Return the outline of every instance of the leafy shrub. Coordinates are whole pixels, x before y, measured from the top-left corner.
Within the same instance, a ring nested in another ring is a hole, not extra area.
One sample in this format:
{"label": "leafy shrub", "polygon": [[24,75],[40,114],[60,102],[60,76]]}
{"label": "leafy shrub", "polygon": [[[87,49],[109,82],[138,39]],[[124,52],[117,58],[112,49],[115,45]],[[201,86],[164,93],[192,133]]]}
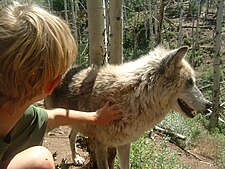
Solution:
{"label": "leafy shrub", "polygon": [[164,128],[172,130],[173,132],[181,134],[187,137],[186,141],[181,143],[183,148],[190,148],[190,149],[194,146],[197,153],[210,158],[214,160],[217,164],[217,166],[222,167],[220,168],[225,168],[225,153],[224,149],[225,145],[225,139],[224,134],[221,134],[221,128],[225,129],[225,126],[224,126],[220,128],[216,128],[213,132],[209,132],[207,129],[209,122],[202,114],[198,114],[194,119],[189,119],[184,117],[177,113],[170,113],[160,124],[160,126]]}
{"label": "leafy shrub", "polygon": [[[162,142],[158,146],[155,141],[148,138],[148,134],[147,133],[135,142],[132,143],[130,156],[130,160],[131,168],[134,169],[157,169],[161,168],[166,169],[188,169],[191,167],[184,165],[182,165],[180,161],[174,153],[169,149],[167,145],[169,138],[165,137],[164,137]],[[119,163],[117,157],[116,164],[116,168],[119,168]]]}

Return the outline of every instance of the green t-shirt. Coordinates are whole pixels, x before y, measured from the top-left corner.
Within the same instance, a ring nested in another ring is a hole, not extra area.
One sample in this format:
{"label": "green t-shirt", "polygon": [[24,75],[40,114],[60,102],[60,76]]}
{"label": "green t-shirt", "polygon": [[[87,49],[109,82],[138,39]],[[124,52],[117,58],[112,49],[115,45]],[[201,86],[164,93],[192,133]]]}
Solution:
{"label": "green t-shirt", "polygon": [[38,107],[32,106],[30,106],[24,113],[24,114],[14,127],[3,140],[1,138],[0,141],[0,163],[4,160],[8,158],[12,157],[18,153],[30,147],[39,145],[42,143],[43,139],[47,126],[48,117],[47,112],[43,109]]}

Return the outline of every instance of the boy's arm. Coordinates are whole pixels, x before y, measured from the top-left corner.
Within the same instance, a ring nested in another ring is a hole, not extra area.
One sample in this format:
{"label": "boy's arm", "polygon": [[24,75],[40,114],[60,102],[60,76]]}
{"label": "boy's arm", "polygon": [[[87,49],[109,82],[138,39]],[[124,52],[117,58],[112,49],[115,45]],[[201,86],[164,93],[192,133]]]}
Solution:
{"label": "boy's arm", "polygon": [[99,109],[95,112],[84,112],[73,110],[68,110],[60,108],[53,109],[49,110],[46,110],[48,114],[48,125],[53,127],[63,125],[69,125],[77,123],[85,123],[103,125],[107,125],[114,120],[118,120],[122,118],[122,112],[120,108],[119,108],[117,104],[113,104],[112,106],[109,106],[109,102],[110,104],[109,100],[103,107]]}

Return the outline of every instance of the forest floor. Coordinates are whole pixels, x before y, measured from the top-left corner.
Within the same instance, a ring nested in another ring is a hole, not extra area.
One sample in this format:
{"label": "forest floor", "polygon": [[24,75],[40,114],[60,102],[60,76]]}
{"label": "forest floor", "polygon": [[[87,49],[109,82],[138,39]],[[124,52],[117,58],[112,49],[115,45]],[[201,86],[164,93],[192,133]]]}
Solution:
{"label": "forest floor", "polygon": [[[64,127],[57,128],[45,136],[43,144],[46,147],[54,154],[55,158],[56,165],[58,169],[83,169],[87,167],[83,166],[85,167],[74,166],[72,162],[72,157],[69,143],[69,139],[68,136],[70,132],[70,128],[67,126],[62,126]],[[172,143],[168,143],[167,145],[170,150],[177,155],[178,158],[182,163],[187,165],[191,167],[191,169],[220,169],[214,164],[213,160],[207,157],[201,156],[202,155],[196,153],[194,148],[187,151],[188,150],[183,150],[176,145]],[[84,150],[78,147],[78,151],[80,155],[84,158],[85,158],[85,165],[89,162],[88,153]],[[160,144],[163,140],[162,136],[155,133],[155,140],[156,144],[160,145]]]}

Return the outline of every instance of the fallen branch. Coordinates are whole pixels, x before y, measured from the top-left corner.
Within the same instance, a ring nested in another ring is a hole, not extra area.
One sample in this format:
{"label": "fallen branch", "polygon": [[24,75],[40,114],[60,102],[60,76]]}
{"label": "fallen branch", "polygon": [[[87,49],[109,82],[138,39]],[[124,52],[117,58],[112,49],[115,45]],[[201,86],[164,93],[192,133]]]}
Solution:
{"label": "fallen branch", "polygon": [[215,47],[213,46],[206,45],[208,46],[204,45],[201,45],[200,48],[202,48],[213,49]]}
{"label": "fallen branch", "polygon": [[[165,129],[158,126],[157,127],[156,125],[154,129],[150,131],[150,139],[151,137],[152,139],[151,134],[153,131],[154,130],[158,131],[159,132],[158,134],[162,135],[162,133],[165,134],[167,134],[171,136],[174,136],[180,139],[185,140],[186,138],[187,137],[177,133],[175,133],[170,130]],[[195,158],[201,162],[209,165],[212,166],[212,164],[208,162],[206,162],[204,158],[200,157],[196,154],[192,152],[189,150],[187,150],[181,146],[182,145],[177,144],[177,142],[173,140],[170,140],[170,142],[178,147],[186,153],[193,156]]]}
{"label": "fallen branch", "polygon": [[[212,25],[208,25],[210,26],[199,26],[198,28],[207,29],[214,29]],[[183,25],[185,26],[182,26],[182,28],[197,28],[196,26],[192,27],[194,26]]]}
{"label": "fallen branch", "polygon": [[[206,162],[204,158],[199,157],[198,155],[194,153],[189,150],[187,150],[178,144],[177,143],[176,141],[172,140],[170,140],[170,142],[178,147],[186,153],[190,155],[191,155],[198,160],[203,163],[205,163],[211,166],[212,166],[212,164],[208,162]],[[153,129],[160,132],[160,136],[163,132],[163,134],[167,134],[171,136],[174,136],[183,140],[187,139],[186,138],[186,137],[180,134],[172,132],[171,130],[164,129],[158,126],[157,126]],[[152,129],[151,132],[153,131]]]}
{"label": "fallen branch", "polygon": [[186,136],[182,135],[178,133],[176,133],[170,130],[162,128],[158,126],[157,126],[153,129],[155,130],[168,135],[172,137],[174,137],[178,138],[182,140],[186,140]]}
{"label": "fallen branch", "polygon": [[182,149],[185,151],[185,152],[191,155],[197,159],[201,161],[203,161],[203,159],[199,157],[199,156],[194,153],[193,153],[189,150]]}

